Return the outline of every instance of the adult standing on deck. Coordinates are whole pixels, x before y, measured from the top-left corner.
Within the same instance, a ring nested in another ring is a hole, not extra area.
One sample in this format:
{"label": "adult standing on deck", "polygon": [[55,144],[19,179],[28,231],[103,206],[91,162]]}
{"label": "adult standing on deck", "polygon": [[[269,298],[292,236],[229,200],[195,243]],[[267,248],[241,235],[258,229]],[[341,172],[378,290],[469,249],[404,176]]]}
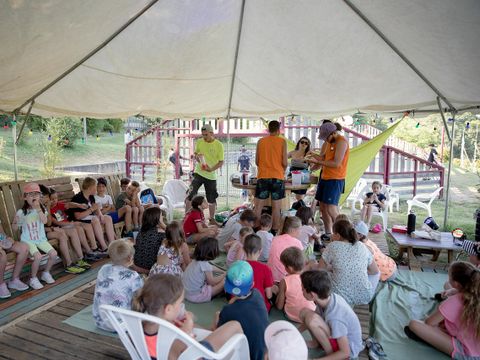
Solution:
{"label": "adult standing on deck", "polygon": [[269,122],[268,127],[269,135],[262,138],[258,141],[256,151],[256,164],[258,168],[257,181],[255,193],[255,211],[258,219],[260,219],[262,209],[265,204],[267,199],[271,196],[272,214],[272,232],[278,231],[280,223],[280,218],[281,202],[285,195],[285,170],[287,166],[287,145],[285,139],[280,136],[280,123],[274,120]]}
{"label": "adult standing on deck", "polygon": [[197,161],[195,168],[194,175],[187,198],[186,205],[187,211],[190,207],[192,198],[197,194],[199,188],[203,185],[205,189],[206,197],[209,207],[210,224],[216,224],[215,221],[216,200],[218,196],[216,178],[216,170],[222,167],[224,160],[224,149],[223,144],[214,137],[213,129],[211,125],[207,124],[201,128],[202,138],[196,142],[194,157]]}
{"label": "adult standing on deck", "polygon": [[339,213],[338,209],[338,205],[341,194],[344,192],[347,167],[349,155],[349,147],[348,140],[340,134],[340,131],[335,123],[327,122],[320,127],[319,139],[326,142],[322,147],[322,154],[311,153],[305,158],[309,162],[323,167],[320,180],[318,184],[315,199],[319,201],[320,205],[320,209],[325,227],[325,231],[324,240],[328,240],[332,232],[332,226],[335,219]]}

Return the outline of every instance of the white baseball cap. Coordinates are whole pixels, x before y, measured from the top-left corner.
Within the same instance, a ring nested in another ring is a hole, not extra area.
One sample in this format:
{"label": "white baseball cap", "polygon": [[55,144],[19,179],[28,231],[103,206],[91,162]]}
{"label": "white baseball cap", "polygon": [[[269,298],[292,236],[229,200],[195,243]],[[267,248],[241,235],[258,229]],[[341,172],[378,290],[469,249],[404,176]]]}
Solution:
{"label": "white baseball cap", "polygon": [[268,353],[269,360],[308,360],[308,349],[305,340],[299,331],[291,322],[280,320],[272,323],[265,329],[264,337]]}

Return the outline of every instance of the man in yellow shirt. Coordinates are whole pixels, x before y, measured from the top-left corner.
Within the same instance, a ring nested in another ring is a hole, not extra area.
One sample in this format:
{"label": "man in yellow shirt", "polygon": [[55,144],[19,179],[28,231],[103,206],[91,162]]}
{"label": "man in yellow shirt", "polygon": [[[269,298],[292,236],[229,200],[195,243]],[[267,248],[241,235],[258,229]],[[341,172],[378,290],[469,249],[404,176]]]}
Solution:
{"label": "man in yellow shirt", "polygon": [[223,145],[219,140],[215,139],[212,126],[207,124],[201,128],[202,136],[196,143],[194,154],[197,162],[195,167],[193,180],[192,181],[186,203],[187,210],[189,209],[192,198],[197,194],[199,188],[203,185],[205,189],[206,196],[209,207],[210,222],[215,224],[214,215],[215,217],[216,204],[216,200],[218,196],[216,180],[216,170],[220,168],[224,162],[224,149]]}

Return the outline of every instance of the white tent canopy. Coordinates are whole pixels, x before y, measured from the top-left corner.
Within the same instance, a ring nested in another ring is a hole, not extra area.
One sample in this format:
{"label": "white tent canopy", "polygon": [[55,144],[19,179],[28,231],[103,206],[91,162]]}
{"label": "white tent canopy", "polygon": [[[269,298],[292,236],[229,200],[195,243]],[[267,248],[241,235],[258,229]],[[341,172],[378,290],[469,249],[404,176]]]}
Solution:
{"label": "white tent canopy", "polygon": [[[305,114],[319,116],[343,114],[360,110],[386,112],[416,109],[437,111],[437,96],[443,97],[443,107],[459,109],[480,105],[480,2],[476,0],[344,0],[161,0],[157,2],[144,0],[10,0],[0,1],[0,110],[4,112],[27,111],[29,102],[35,101],[31,113],[47,116],[70,115],[104,118],[135,115],[191,118],[205,116],[231,116]],[[396,53],[369,24],[368,20],[398,49]],[[353,10],[350,4],[355,5],[368,21]],[[119,30],[118,35],[110,39]]]}

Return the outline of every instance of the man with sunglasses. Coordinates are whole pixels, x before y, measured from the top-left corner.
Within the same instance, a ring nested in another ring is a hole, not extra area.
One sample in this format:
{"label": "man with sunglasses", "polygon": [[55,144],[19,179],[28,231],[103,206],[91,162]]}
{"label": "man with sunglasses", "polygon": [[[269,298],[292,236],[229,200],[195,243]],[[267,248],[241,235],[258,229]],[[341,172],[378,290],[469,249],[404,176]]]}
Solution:
{"label": "man with sunglasses", "polygon": [[197,162],[195,168],[194,173],[186,203],[187,211],[191,206],[191,200],[197,193],[199,188],[203,185],[205,189],[206,197],[209,207],[210,224],[216,224],[214,217],[216,208],[216,200],[218,196],[216,180],[216,170],[222,167],[224,160],[224,149],[223,144],[214,137],[212,125],[206,124],[201,129],[202,137],[196,143],[194,156]]}

